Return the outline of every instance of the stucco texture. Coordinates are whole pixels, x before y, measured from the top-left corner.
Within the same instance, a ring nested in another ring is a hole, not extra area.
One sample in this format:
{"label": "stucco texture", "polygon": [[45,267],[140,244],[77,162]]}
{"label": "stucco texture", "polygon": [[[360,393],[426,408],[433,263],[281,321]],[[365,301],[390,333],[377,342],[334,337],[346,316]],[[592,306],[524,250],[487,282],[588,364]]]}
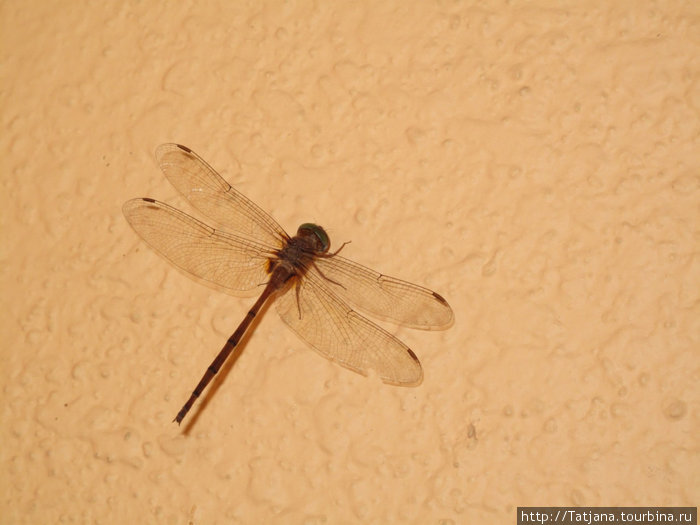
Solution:
{"label": "stucco texture", "polygon": [[[699,410],[700,356],[700,7],[697,1],[388,2],[85,2],[5,1],[0,5],[1,85],[1,326],[0,523],[514,524],[517,505],[696,505],[700,497]],[[282,322],[273,306],[265,311],[233,366],[226,367],[180,428],[171,421],[211,361],[255,301],[220,293],[189,279],[149,249],[127,224],[120,207],[132,197],[154,197],[197,216],[159,171],[152,153],[164,141],[191,147],[292,234],[303,221],[322,224],[343,255],[382,272],[429,287],[448,299],[456,318],[448,331],[422,331],[381,323],[411,347],[423,363],[424,381],[416,388],[388,386],[375,377],[363,377],[317,356]]]}

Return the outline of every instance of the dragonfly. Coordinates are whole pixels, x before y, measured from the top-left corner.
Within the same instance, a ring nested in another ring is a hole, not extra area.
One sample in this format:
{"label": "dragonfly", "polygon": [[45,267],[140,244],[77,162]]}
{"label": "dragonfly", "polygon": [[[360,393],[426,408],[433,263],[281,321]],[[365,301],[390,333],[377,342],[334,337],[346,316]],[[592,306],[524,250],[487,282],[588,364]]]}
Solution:
{"label": "dragonfly", "polygon": [[234,296],[260,289],[261,293],[238,327],[228,339],[174,419],[179,425],[239,343],[265,302],[274,300],[279,316],[300,338],[324,357],[366,377],[372,371],[386,384],[414,387],[422,382],[423,371],[416,354],[396,337],[368,319],[365,315],[417,329],[446,329],[453,323],[453,311],[441,295],[426,288],[376,272],[339,255],[346,243],[331,253],[329,236],[321,226],[311,223],[302,223],[291,237],[271,216],[229,184],[197,154],[185,146],[169,143],[156,148],[156,161],[166,177],[191,206],[216,223],[215,228],[167,204],[151,198],[134,198],[123,204],[123,213],[133,229],[154,251],[187,274]]}

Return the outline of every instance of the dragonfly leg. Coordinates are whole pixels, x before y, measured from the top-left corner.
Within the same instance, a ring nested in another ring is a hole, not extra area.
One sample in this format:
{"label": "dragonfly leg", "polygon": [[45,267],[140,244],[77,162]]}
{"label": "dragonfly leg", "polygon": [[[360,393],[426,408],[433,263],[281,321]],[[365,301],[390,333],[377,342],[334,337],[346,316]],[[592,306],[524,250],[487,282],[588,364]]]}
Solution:
{"label": "dragonfly leg", "polygon": [[299,283],[295,283],[295,290],[296,300],[299,316],[300,321],[302,318],[299,295],[300,297],[300,290]]}
{"label": "dragonfly leg", "polygon": [[312,261],[313,266],[324,279],[337,285],[344,289],[346,289],[346,287],[340,283],[329,278],[325,275],[323,273],[317,265]]}
{"label": "dragonfly leg", "polygon": [[325,256],[332,257],[338,254],[344,247],[346,245],[351,243],[351,241],[345,241],[336,251],[331,254]]}

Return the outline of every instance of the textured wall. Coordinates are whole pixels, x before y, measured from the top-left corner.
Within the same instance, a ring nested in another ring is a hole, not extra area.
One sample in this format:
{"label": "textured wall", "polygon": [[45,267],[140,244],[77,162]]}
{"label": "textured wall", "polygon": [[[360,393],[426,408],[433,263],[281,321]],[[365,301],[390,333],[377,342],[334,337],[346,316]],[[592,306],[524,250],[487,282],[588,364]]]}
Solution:
{"label": "textured wall", "polygon": [[[697,2],[381,2],[3,2],[0,11],[2,95],[1,172],[2,385],[0,483],[1,523],[513,523],[517,505],[696,505],[699,499],[700,261],[700,9]],[[120,206],[127,198],[150,195],[190,211],[155,166],[152,149],[167,140],[189,145],[292,232],[300,222],[315,221],[326,226],[336,246],[351,239],[343,254],[384,272],[432,287],[451,301],[457,319],[448,332],[421,332],[384,324],[416,351],[425,367],[425,381],[417,388],[394,388],[331,364],[307,349],[270,308],[242,352],[181,428],[170,422],[204,370],[253,302],[212,291],[186,278],[148,249],[125,222]]]}

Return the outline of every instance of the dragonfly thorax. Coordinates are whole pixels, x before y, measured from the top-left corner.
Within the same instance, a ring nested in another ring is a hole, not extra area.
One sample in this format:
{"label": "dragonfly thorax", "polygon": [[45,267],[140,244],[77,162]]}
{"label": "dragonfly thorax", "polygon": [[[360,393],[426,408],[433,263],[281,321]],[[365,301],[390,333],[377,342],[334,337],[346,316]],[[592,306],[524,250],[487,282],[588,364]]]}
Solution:
{"label": "dragonfly thorax", "polygon": [[286,244],[282,248],[276,252],[276,257],[270,260],[272,265],[267,272],[272,273],[277,264],[285,267],[288,273],[300,275],[304,274],[313,260],[328,251],[330,246],[330,242],[324,230],[319,226],[312,224],[303,224],[298,228],[297,235],[287,240]]}

